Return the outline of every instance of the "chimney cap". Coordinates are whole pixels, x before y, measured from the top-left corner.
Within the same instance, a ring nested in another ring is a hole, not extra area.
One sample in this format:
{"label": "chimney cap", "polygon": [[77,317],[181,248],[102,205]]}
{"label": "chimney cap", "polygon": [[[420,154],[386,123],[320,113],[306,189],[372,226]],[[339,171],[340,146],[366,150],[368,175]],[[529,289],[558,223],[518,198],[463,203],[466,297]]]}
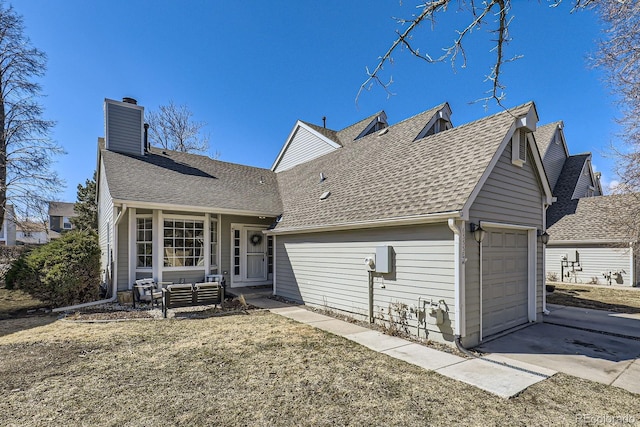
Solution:
{"label": "chimney cap", "polygon": [[122,100],[122,102],[131,104],[136,105],[137,105],[137,100],[135,98],[129,97],[123,97]]}

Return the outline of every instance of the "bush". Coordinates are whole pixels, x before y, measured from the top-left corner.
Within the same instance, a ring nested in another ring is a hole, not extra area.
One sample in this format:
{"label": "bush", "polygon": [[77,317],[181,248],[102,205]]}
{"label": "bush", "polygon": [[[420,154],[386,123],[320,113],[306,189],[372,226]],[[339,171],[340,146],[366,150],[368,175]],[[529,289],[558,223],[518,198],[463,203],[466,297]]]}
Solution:
{"label": "bush", "polygon": [[99,294],[100,270],[100,250],[96,233],[88,231],[73,231],[65,234],[60,238],[23,254],[14,261],[6,275],[6,283],[8,288],[23,290],[38,299],[53,306],[66,306],[96,300]]}

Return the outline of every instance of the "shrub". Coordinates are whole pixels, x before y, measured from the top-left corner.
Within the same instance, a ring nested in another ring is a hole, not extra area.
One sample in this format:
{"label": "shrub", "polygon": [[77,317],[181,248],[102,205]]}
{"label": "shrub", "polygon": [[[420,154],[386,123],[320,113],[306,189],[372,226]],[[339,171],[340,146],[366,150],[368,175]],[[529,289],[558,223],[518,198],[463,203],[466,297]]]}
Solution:
{"label": "shrub", "polygon": [[20,289],[28,293],[32,296],[54,306],[63,306],[91,301],[98,298],[100,277],[100,250],[95,232],[87,231],[73,231],[65,234],[60,238],[23,254],[13,262],[6,276],[7,287]]}
{"label": "shrub", "polygon": [[558,282],[558,274],[554,272],[547,272],[547,276],[546,278],[548,282]]}

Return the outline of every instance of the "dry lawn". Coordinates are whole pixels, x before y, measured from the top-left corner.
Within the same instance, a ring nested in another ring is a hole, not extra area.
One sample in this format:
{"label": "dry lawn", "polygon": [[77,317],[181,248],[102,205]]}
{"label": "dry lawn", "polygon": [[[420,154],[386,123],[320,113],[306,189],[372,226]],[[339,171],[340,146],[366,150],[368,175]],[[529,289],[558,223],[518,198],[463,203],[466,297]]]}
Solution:
{"label": "dry lawn", "polygon": [[37,309],[45,306],[42,302],[19,290],[9,290],[3,287],[0,287],[0,319],[4,319],[12,317],[16,314],[23,313],[28,310]]}
{"label": "dry lawn", "polygon": [[585,308],[604,310],[628,314],[640,313],[640,288],[629,288],[629,289],[610,287],[587,285],[576,285],[564,283],[553,283],[555,287],[554,293],[547,293],[547,303],[556,304]]}
{"label": "dry lawn", "polygon": [[406,426],[417,425],[572,425],[583,414],[632,417],[640,423],[638,396],[623,390],[559,374],[530,388],[512,400],[505,400],[473,387],[374,352],[347,340],[267,312],[252,312],[231,316],[183,320],[155,320],[102,323],[79,323],[42,317],[40,325],[32,319],[12,319],[0,321],[0,426],[58,426],[91,425],[131,426],[276,425],[390,425]]}

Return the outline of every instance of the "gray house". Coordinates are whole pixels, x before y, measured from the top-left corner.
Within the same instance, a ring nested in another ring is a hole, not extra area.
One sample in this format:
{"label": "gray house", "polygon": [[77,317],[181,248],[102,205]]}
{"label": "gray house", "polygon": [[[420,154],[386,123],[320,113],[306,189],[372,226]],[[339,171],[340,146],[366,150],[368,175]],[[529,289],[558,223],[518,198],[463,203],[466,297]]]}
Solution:
{"label": "gray house", "polygon": [[272,283],[273,258],[271,254],[273,241],[262,233],[282,211],[275,173],[269,170],[218,161],[202,156],[148,147],[144,126],[144,108],[127,98],[128,103],[105,99],[106,137],[99,140],[97,175],[99,234],[105,278],[119,290],[129,290],[136,279],[153,278],[158,281],[187,282],[201,281],[208,275],[224,275],[228,286],[235,287]]}
{"label": "gray house", "polygon": [[640,240],[637,235],[637,221],[634,216],[640,208],[640,201],[637,194],[604,196],[600,182],[600,174],[593,171],[590,152],[570,156],[564,136],[562,122],[556,122],[538,128],[534,135],[540,148],[543,161],[556,200],[547,211],[547,226],[550,237],[545,253],[545,269],[550,280],[578,283],[633,285],[638,283],[637,245]]}
{"label": "gray house", "polygon": [[552,203],[551,192],[534,135],[538,116],[533,102],[459,127],[452,126],[450,105],[443,104],[390,126],[383,111],[338,131],[298,120],[270,170],[220,162],[206,157],[154,149],[145,144],[142,107],[132,103],[105,100],[106,138],[99,142],[98,189],[100,235],[105,272],[119,290],[128,289],[136,278],[152,277],[160,281],[197,281],[210,274],[223,275],[229,285],[272,284],[275,295],[377,321],[402,323],[412,334],[450,343],[458,336],[464,345],[473,345],[490,336],[530,322],[542,321],[543,303],[543,246],[538,236],[545,231],[545,209]]}
{"label": "gray house", "polygon": [[638,254],[640,241],[640,218],[638,214],[640,207],[640,194],[629,194],[582,198],[577,200],[563,216],[549,227],[550,240],[546,250],[546,269],[548,276],[557,280],[573,283],[585,283],[634,286],[639,285],[640,258]]}

